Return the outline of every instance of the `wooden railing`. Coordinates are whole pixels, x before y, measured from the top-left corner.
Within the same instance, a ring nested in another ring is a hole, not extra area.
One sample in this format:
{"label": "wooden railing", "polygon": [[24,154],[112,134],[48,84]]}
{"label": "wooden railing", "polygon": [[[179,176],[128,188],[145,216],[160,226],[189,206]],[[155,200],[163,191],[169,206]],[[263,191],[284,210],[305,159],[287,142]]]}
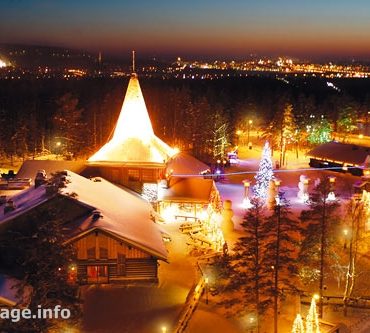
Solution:
{"label": "wooden railing", "polygon": [[180,333],[184,332],[192,315],[195,311],[205,287],[205,281],[203,277],[203,275],[195,287],[191,289],[187,298],[187,303],[186,301],[185,307],[176,326],[174,330],[174,333]]}

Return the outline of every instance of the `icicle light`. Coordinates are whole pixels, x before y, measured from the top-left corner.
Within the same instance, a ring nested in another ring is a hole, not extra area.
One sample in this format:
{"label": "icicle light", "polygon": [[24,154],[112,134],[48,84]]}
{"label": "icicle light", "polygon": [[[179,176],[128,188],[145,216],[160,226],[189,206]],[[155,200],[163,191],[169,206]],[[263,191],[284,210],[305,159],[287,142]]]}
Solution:
{"label": "icicle light", "polygon": [[291,333],[304,333],[304,324],[302,318],[300,314],[297,314],[297,315],[294,321]]}

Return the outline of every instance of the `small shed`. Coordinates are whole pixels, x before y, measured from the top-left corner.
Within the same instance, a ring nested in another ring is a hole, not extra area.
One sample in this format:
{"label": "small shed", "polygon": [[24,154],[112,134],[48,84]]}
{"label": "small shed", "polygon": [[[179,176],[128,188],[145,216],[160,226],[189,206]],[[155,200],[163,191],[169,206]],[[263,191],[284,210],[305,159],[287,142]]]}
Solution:
{"label": "small shed", "polygon": [[76,249],[75,267],[76,279],[80,284],[121,282],[129,280],[135,280],[158,281],[158,260],[167,261],[167,252],[162,239],[162,233],[152,218],[152,207],[144,200],[138,196],[128,192],[100,178],[89,180],[70,171],[66,171],[65,187],[52,195],[48,190],[48,185],[43,185],[36,188],[30,188],[12,197],[14,204],[14,210],[8,212],[0,211],[0,233],[15,225],[27,228],[27,215],[36,209],[48,209],[48,207],[59,207],[61,219],[68,243],[73,243]]}
{"label": "small shed", "polygon": [[307,153],[310,158],[310,166],[317,168],[331,167],[343,172],[348,170],[352,174],[358,176],[362,176],[365,168],[366,169],[370,167],[370,147],[332,141],[332,142],[325,143],[316,147]]}

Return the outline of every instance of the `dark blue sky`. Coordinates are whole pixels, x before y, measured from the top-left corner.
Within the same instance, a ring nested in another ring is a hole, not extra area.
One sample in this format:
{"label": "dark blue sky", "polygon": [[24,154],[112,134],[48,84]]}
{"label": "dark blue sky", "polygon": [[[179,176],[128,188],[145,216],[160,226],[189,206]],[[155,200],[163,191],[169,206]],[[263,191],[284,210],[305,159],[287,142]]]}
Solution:
{"label": "dark blue sky", "polygon": [[143,54],[224,57],[242,57],[250,53],[315,57],[325,56],[370,58],[370,0],[364,0],[237,0],[190,0],[186,1],[150,0],[112,0],[0,0],[0,42],[57,45],[73,47],[113,54],[123,54],[134,48]]}

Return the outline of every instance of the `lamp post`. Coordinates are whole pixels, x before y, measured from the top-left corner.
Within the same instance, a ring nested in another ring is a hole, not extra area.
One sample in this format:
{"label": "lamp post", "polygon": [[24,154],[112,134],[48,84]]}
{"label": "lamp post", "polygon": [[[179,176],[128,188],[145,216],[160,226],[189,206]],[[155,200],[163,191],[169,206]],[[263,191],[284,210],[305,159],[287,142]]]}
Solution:
{"label": "lamp post", "polygon": [[205,279],[205,288],[206,300],[206,304],[208,304],[208,284],[209,280],[207,276]]}
{"label": "lamp post", "polygon": [[280,201],[279,188],[281,184],[281,180],[277,178],[275,178],[273,182],[274,182],[276,195],[275,194],[275,199],[276,203],[279,207],[280,204]]}
{"label": "lamp post", "polygon": [[329,178],[329,191],[327,199],[329,201],[334,201],[336,199],[335,196],[334,189],[336,178],[337,177],[331,176]]}
{"label": "lamp post", "polygon": [[250,141],[250,134],[251,126],[253,122],[254,121],[250,120],[248,122],[248,132],[247,136],[248,144],[249,149],[252,149],[252,143]]}
{"label": "lamp post", "polygon": [[247,326],[250,330],[250,333],[253,333],[255,328],[257,329],[257,332],[259,332],[259,326],[258,319],[258,315],[252,313],[248,315],[247,316]]}
{"label": "lamp post", "polygon": [[347,247],[347,240],[349,233],[349,231],[346,227],[343,231],[344,239],[344,249],[348,248]]}
{"label": "lamp post", "polygon": [[249,180],[246,179],[242,181],[244,186],[244,191],[243,206],[246,210],[247,209],[251,208],[252,205],[249,198],[249,189],[251,184]]}
{"label": "lamp post", "polygon": [[249,193],[250,181],[246,179],[242,181],[244,186],[244,199],[247,199],[249,197]]}

